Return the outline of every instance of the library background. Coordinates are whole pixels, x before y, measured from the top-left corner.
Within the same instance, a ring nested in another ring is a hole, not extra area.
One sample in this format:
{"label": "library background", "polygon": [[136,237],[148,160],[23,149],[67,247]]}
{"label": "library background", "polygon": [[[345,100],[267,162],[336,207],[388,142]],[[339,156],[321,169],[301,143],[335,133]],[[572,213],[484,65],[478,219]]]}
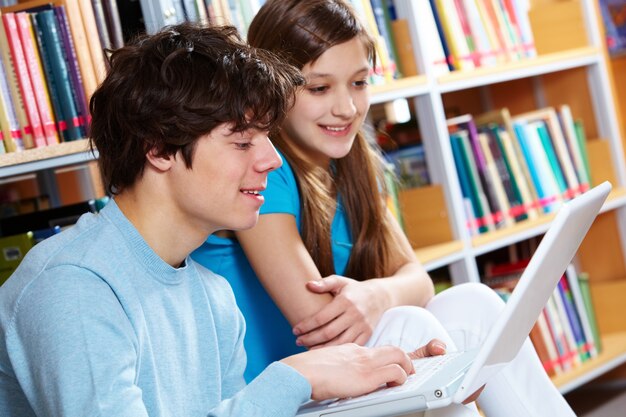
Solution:
{"label": "library background", "polygon": [[[370,77],[373,98],[368,123],[388,162],[391,190],[389,205],[400,220],[418,256],[434,278],[438,290],[463,282],[485,282],[506,298],[561,204],[606,179],[613,183],[613,191],[530,335],[548,374],[578,412],[593,415],[620,415],[600,411],[626,391],[626,169],[623,139],[626,135],[626,0],[350,0],[376,39],[380,63]],[[89,122],[88,99],[106,72],[105,49],[116,49],[133,36],[185,20],[235,24],[243,35],[262,0],[0,0],[0,285],[11,274],[31,246],[71,224],[85,211],[97,211],[108,200],[99,181],[95,158],[86,141]],[[589,404],[590,391],[604,389],[597,403]]]}

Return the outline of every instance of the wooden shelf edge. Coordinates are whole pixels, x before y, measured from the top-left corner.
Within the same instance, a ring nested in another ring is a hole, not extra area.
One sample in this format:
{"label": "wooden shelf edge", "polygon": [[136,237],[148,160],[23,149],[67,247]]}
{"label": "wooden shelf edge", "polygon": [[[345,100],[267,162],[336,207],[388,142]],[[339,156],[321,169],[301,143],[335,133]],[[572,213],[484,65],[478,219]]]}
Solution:
{"label": "wooden shelf edge", "polygon": [[602,338],[602,351],[597,357],[587,361],[579,366],[564,374],[553,377],[552,381],[559,390],[563,394],[573,390],[578,387],[583,385],[610,370],[626,362],[626,331],[604,335]]}
{"label": "wooden shelf edge", "polygon": [[497,74],[539,67],[547,65],[585,58],[590,58],[602,54],[599,48],[590,46],[559,52],[551,53],[508,63],[491,67],[480,67],[472,70],[464,71],[455,71],[438,77],[439,84],[443,85],[451,83],[456,83],[468,79],[493,76]]}
{"label": "wooden shelf edge", "polygon": [[87,139],[75,140],[77,141],[65,142],[39,148],[34,148],[19,152],[13,152],[0,155],[0,168],[15,165],[38,161],[58,157],[90,151],[88,140]]}
{"label": "wooden shelf edge", "polygon": [[463,245],[462,241],[453,241],[429,246],[423,248],[415,249],[415,253],[420,262],[424,265],[427,270],[432,270],[448,262],[452,262],[458,258],[462,257]]}
{"label": "wooden shelf edge", "polygon": [[[482,253],[492,250],[494,245],[504,246],[542,233],[546,231],[550,222],[554,219],[555,214],[545,214],[536,219],[530,220],[525,220],[503,229],[497,230],[476,236],[472,238],[472,246],[477,252]],[[626,188],[619,187],[612,190],[601,212],[611,210],[626,205]]]}

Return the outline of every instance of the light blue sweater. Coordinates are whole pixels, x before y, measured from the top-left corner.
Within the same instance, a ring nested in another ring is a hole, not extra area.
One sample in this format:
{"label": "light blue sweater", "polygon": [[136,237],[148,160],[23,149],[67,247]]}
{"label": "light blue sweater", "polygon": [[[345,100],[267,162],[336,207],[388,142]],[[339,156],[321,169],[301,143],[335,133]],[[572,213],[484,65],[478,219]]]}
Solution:
{"label": "light blue sweater", "polygon": [[230,288],[224,279],[188,259],[183,267],[173,268],[158,257],[112,201],[98,215],[87,214],[72,228],[39,244],[31,250],[16,272],[0,289],[0,410],[3,417],[56,416],[166,417],[217,416],[293,416],[300,404],[310,397],[310,385],[298,372],[280,362],[273,363],[246,387],[243,377],[246,360],[243,344],[245,325]]}

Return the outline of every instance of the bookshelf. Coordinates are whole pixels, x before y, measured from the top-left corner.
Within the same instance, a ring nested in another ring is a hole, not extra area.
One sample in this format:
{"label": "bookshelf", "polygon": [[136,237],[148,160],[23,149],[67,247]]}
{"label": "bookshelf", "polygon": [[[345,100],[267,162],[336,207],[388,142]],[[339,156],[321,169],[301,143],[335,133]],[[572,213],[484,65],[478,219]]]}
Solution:
{"label": "bookshelf", "polygon": [[[420,22],[420,9],[427,0],[395,0],[398,16],[408,21],[419,74],[372,88],[373,113],[382,104],[398,99],[408,99],[419,123],[433,186],[425,188],[405,197],[413,218],[418,218],[408,231],[417,256],[429,271],[448,266],[454,283],[480,282],[477,257],[544,233],[552,219],[550,215],[518,223],[508,228],[473,237],[467,231],[460,184],[457,176],[446,123],[446,108],[457,107],[464,112],[478,114],[491,109],[507,107],[515,114],[546,106],[568,103],[576,116],[583,119],[588,139],[594,183],[611,179],[614,191],[577,255],[582,270],[589,272],[604,350],[600,356],[553,380],[562,392],[567,392],[617,367],[626,361],[626,308],[620,300],[626,292],[626,167],[622,138],[624,127],[615,111],[615,97],[626,93],[626,56],[608,61],[595,0],[532,0],[531,21],[538,53],[536,57],[489,67],[438,75],[427,52],[433,35]],[[37,171],[46,171],[70,165],[92,161],[96,156],[89,151],[86,139],[13,154],[0,155],[0,179]],[[150,32],[167,23],[175,23],[180,15],[169,0],[154,2],[141,0]],[[616,80],[611,80],[611,67]],[[618,94],[611,88],[615,83]]]}
{"label": "bookshelf", "polygon": [[626,363],[626,308],[620,300],[626,293],[626,167],[622,138],[623,126],[615,99],[626,85],[626,60],[608,58],[595,0],[533,0],[529,15],[535,38],[537,57],[492,66],[438,74],[428,54],[432,35],[420,21],[420,0],[395,0],[398,17],[409,21],[415,59],[420,74],[385,85],[372,87],[372,114],[378,114],[382,110],[376,107],[394,99],[406,98],[418,122],[432,183],[430,189],[404,196],[403,211],[410,218],[407,233],[417,256],[429,271],[447,266],[454,284],[480,281],[477,258],[508,246],[545,233],[554,215],[543,215],[536,219],[522,221],[506,228],[473,236],[467,230],[461,190],[446,125],[447,109],[458,108],[459,114],[470,113],[475,115],[503,107],[509,108],[514,115],[540,108],[568,103],[576,117],[582,119],[586,131],[593,184],[610,179],[614,189],[579,251],[575,260],[582,271],[588,272],[604,351],[597,357],[566,373],[554,377],[553,381],[564,394]]}

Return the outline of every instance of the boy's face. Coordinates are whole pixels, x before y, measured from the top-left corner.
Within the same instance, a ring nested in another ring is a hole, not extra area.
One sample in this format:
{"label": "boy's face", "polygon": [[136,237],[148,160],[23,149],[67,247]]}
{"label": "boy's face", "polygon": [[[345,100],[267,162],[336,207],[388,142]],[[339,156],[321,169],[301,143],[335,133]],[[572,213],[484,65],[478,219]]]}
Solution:
{"label": "boy's face", "polygon": [[266,132],[251,129],[244,132],[232,132],[230,124],[222,124],[198,140],[193,157],[192,169],[187,169],[181,155],[177,154],[171,177],[171,189],[175,195],[175,203],[179,208],[180,220],[189,223],[189,227],[211,233],[217,230],[239,230],[253,227],[258,219],[259,210],[264,200],[259,193],[265,189],[267,182],[267,173],[281,166],[282,160],[269,140]]}

